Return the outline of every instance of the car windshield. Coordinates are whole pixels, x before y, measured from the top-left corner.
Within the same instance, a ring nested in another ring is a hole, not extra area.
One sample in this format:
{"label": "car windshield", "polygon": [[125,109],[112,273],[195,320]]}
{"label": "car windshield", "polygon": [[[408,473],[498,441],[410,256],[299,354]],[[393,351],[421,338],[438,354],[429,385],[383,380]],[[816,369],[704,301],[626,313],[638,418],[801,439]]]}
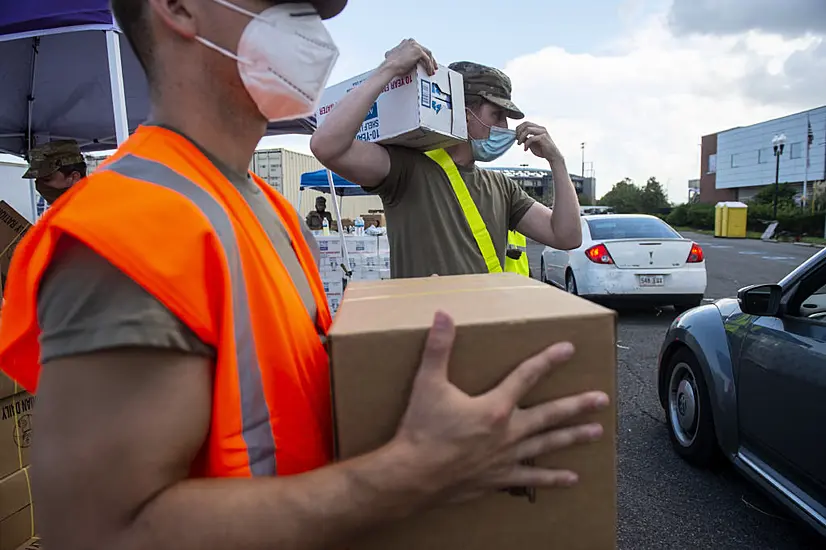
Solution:
{"label": "car windshield", "polygon": [[666,223],[656,218],[632,218],[607,217],[587,220],[592,239],[597,240],[624,239],[678,239],[682,237]]}

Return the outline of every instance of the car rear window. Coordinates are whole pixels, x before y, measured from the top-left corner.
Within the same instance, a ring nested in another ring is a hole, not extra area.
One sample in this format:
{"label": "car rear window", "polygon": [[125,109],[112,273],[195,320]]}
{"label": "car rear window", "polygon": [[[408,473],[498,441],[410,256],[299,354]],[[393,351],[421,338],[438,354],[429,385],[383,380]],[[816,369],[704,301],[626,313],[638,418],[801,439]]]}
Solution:
{"label": "car rear window", "polygon": [[682,237],[666,223],[656,218],[618,218],[607,217],[599,219],[592,219],[586,220],[593,240],[628,239],[678,239]]}

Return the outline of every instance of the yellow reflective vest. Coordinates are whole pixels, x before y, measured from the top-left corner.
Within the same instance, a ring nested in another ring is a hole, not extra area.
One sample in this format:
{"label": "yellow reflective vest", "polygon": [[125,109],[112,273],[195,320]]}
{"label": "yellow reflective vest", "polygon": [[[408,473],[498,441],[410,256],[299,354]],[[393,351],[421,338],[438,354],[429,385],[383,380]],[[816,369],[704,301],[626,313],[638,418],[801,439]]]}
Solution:
{"label": "yellow reflective vest", "polygon": [[[440,149],[424,153],[432,160],[439,164],[446,174],[463,211],[483,258],[490,273],[501,273],[503,270],[488,230],[453,160],[444,149]],[[513,259],[506,257],[504,271],[517,273],[526,276],[530,275],[525,236],[511,230],[508,235],[508,249],[516,249],[522,252],[519,259]]]}
{"label": "yellow reflective vest", "polygon": [[527,252],[527,242],[525,236],[515,231],[508,231],[508,250],[516,250],[520,252],[518,260],[510,257],[506,256],[505,263],[505,271],[519,274],[530,278],[530,270]]}

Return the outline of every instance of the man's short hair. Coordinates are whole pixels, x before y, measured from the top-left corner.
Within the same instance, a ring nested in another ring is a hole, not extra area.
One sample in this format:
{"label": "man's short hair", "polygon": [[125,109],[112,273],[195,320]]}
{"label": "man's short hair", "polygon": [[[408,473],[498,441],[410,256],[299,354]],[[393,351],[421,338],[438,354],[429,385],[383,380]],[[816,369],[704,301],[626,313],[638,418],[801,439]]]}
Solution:
{"label": "man's short hair", "polygon": [[147,16],[147,0],[111,0],[112,12],[118,24],[129,42],[150,82],[152,78],[152,67],[151,63],[152,51],[152,38]]}
{"label": "man's short hair", "polygon": [[80,174],[81,178],[85,178],[87,175],[87,165],[84,161],[84,163],[79,163],[63,166],[59,170],[64,176],[69,177],[72,173],[77,172]]}

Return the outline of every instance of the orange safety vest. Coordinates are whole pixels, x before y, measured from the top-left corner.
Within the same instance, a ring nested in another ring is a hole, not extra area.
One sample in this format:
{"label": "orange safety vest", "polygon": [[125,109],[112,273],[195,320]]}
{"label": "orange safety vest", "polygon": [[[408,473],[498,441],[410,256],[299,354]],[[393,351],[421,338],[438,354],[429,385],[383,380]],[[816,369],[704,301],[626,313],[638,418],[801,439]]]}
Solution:
{"label": "orange safety vest", "polygon": [[39,285],[60,236],[67,233],[90,247],[152,294],[217,352],[210,433],[192,475],[214,477],[291,475],[322,467],[332,459],[332,420],[327,352],[318,334],[326,335],[332,320],[320,277],[292,206],[260,178],[252,177],[269,197],[288,232],[299,261],[310,282],[318,312],[313,320],[265,231],[242,196],[194,144],[172,131],[155,127],[140,127],[99,170],[78,184],[66,198],[55,203],[21,241],[13,257],[6,289],[5,321],[0,327],[0,368],[30,391],[36,391],[41,366],[36,302]]}

